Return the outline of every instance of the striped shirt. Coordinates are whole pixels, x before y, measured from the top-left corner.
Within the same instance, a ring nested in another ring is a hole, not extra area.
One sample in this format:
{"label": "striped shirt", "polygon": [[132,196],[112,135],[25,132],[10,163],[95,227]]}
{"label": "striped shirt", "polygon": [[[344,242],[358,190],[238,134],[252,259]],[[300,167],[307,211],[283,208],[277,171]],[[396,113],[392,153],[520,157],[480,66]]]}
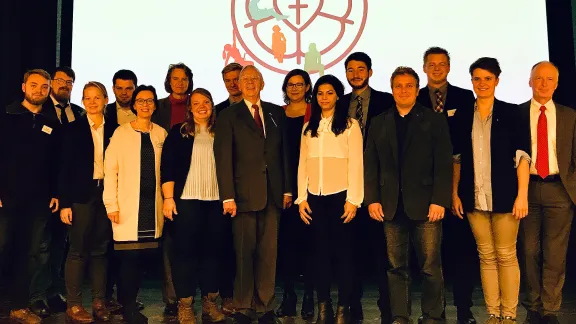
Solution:
{"label": "striped shirt", "polygon": [[191,160],[191,164],[181,198],[182,199],[192,199],[210,201],[219,200],[219,193],[217,181],[215,161],[213,147],[214,137],[204,130],[195,134]]}

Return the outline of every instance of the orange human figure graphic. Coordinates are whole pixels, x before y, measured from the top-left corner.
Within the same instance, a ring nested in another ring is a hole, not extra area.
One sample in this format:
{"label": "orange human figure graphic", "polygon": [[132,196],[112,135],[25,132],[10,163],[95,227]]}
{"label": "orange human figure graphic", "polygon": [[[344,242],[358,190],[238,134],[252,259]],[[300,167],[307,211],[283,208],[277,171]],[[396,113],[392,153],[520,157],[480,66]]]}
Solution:
{"label": "orange human figure graphic", "polygon": [[243,54],[245,55],[241,55],[239,50],[236,45],[236,35],[234,29],[233,32],[233,43],[232,45],[228,44],[225,45],[223,50],[222,57],[225,61],[226,66],[229,62],[230,58],[231,58],[237,63],[241,64],[242,66],[253,65],[255,64],[253,63],[255,62],[246,60],[246,53]]}
{"label": "orange human figure graphic", "polygon": [[283,61],[284,56],[286,52],[286,39],[284,35],[280,30],[281,30],[279,26],[275,25],[273,28],[272,41],[272,51],[275,59],[277,59],[279,63],[282,63]]}

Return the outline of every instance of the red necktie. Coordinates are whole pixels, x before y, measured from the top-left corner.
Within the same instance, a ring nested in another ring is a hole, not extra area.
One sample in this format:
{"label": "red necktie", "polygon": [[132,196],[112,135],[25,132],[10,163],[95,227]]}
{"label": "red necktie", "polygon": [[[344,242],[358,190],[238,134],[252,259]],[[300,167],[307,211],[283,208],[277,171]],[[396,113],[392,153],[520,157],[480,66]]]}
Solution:
{"label": "red necktie", "polygon": [[540,110],[541,112],[538,119],[537,130],[537,149],[536,168],[538,175],[542,178],[546,178],[549,174],[549,168],[548,145],[547,120],[545,113],[546,107],[541,105]]}
{"label": "red necktie", "polygon": [[252,107],[254,110],[254,120],[257,126],[259,127],[263,134],[264,129],[262,120],[259,113],[259,106],[254,104]]}

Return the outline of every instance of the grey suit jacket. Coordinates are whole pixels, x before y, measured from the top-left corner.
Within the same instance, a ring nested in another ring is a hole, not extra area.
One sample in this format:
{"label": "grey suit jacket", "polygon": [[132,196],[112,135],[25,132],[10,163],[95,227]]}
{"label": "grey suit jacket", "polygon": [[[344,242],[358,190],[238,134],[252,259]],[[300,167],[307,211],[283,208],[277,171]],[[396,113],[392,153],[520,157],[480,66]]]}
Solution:
{"label": "grey suit jacket", "polygon": [[264,210],[268,199],[272,199],[278,207],[282,209],[283,194],[292,192],[288,159],[286,145],[285,112],[281,107],[267,102],[261,101],[266,136],[264,137],[261,133],[244,101],[241,101],[222,111],[218,117],[216,125],[214,148],[219,189],[221,200],[234,199],[239,212],[247,212]]}
{"label": "grey suit jacket", "polygon": [[168,132],[170,131],[171,117],[171,103],[168,97],[158,100],[158,106],[156,111],[152,117],[152,122],[156,123],[162,127]]}
{"label": "grey suit jacket", "polygon": [[[556,109],[556,152],[560,178],[573,203],[576,203],[576,111],[572,108],[555,103]],[[522,118],[528,138],[531,138],[530,119],[530,108],[531,100],[521,105]],[[531,145],[529,154],[531,155]]]}

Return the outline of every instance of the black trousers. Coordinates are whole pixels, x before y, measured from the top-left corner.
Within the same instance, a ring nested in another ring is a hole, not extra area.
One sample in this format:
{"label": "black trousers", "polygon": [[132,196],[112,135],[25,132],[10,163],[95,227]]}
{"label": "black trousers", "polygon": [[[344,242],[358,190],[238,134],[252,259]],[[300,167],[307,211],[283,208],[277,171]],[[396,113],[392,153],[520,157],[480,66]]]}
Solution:
{"label": "black trousers", "polygon": [[[9,297],[12,309],[22,309],[28,307],[30,286],[32,275],[38,272],[41,266],[40,253],[40,246],[47,223],[48,219],[53,216],[49,208],[49,199],[41,200],[13,201],[6,199],[2,200],[3,207],[0,208],[0,251],[2,266],[8,266],[11,273],[9,292]],[[10,260],[6,259],[8,255],[12,256]]]}
{"label": "black trousers", "polygon": [[295,288],[295,283],[302,274],[306,292],[314,292],[313,279],[314,269],[312,265],[313,261],[311,257],[313,255],[311,247],[312,245],[312,233],[310,227],[305,224],[299,216],[298,205],[293,205],[288,209],[282,211],[282,215],[280,220],[279,233],[278,254],[279,274],[282,278],[284,293],[294,294]]}
{"label": "black trousers", "polygon": [[92,285],[92,295],[93,299],[104,299],[106,291],[107,259],[108,245],[110,241],[111,233],[110,223],[102,199],[103,186],[99,187],[95,186],[92,193],[89,201],[85,204],[73,204],[72,209],[72,224],[69,228],[69,239],[70,245],[66,261],[65,270],[65,278],[67,293],[68,306],[82,305],[82,285],[84,281],[84,275],[87,264],[89,266]]}
{"label": "black trousers", "polygon": [[199,281],[202,296],[218,292],[220,281],[220,270],[223,264],[223,251],[222,238],[226,229],[224,220],[230,216],[222,214],[222,203],[218,201],[184,200],[177,200],[177,207],[179,214],[174,216],[174,220],[171,226],[171,233],[173,242],[172,255],[172,271],[177,298],[195,297],[197,285]]}
{"label": "black trousers", "polygon": [[344,206],[346,199],[346,191],[335,194],[326,196],[318,196],[308,193],[308,203],[312,212],[312,220],[310,225],[312,230],[314,242],[315,276],[315,285],[317,293],[318,302],[325,302],[330,300],[330,289],[332,278],[332,261],[336,262],[336,281],[338,285],[338,304],[344,306],[349,305],[353,285],[354,265],[353,249],[354,231],[354,220],[346,225],[341,218],[344,211]]}
{"label": "black trousers", "polygon": [[236,272],[236,260],[233,237],[232,224],[232,219],[227,214],[223,221],[223,230],[221,238],[222,242],[222,265],[220,271],[220,279],[219,290],[221,298],[233,298],[234,284]]}
{"label": "black trousers", "polygon": [[264,210],[253,212],[239,212],[232,221],[236,259],[236,273],[233,305],[238,311],[248,315],[253,311],[260,313],[272,311],[275,306],[274,294],[277,256],[277,241],[280,209],[270,197]]}
{"label": "black trousers", "polygon": [[521,221],[519,230],[521,257],[520,256],[525,289],[525,295],[522,301],[523,306],[528,310],[540,312],[544,314],[555,314],[559,311],[562,301],[562,291],[565,280],[566,266],[566,257],[570,233],[574,212],[574,206],[561,181],[550,182],[530,181],[529,188],[529,215]]}
{"label": "black trousers", "polygon": [[132,312],[137,311],[136,300],[146,269],[153,269],[162,263],[162,252],[161,247],[155,248],[136,250],[116,250],[115,252],[117,257],[120,261],[119,266],[119,275],[117,283],[118,289],[118,301],[124,308],[126,312]]}

